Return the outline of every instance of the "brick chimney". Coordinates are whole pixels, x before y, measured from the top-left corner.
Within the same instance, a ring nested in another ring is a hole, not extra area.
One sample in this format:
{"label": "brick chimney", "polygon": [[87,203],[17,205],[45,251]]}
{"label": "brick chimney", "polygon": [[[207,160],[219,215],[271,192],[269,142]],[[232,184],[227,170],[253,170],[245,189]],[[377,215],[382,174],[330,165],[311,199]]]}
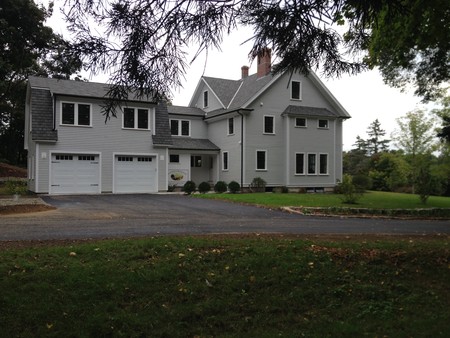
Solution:
{"label": "brick chimney", "polygon": [[265,48],[259,52],[257,56],[257,77],[259,78],[268,75],[271,71],[271,49],[267,48]]}
{"label": "brick chimney", "polygon": [[248,77],[249,71],[249,67],[247,66],[242,66],[241,69],[241,79],[245,79],[244,78]]}

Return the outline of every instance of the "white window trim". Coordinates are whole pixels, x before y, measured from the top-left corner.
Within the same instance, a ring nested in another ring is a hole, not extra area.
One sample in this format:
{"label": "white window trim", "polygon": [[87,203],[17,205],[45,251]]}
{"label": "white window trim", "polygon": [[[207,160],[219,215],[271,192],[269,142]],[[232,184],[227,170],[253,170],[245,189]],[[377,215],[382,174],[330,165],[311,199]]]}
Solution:
{"label": "white window trim", "polygon": [[[290,100],[298,101],[302,101],[302,82],[298,80],[291,80],[290,95]],[[292,84],[294,82],[298,82],[299,84],[299,98],[293,98],[292,95],[292,87],[293,89]]]}
{"label": "white window trim", "polygon": [[[294,127],[297,128],[307,128],[308,124],[308,122],[307,118],[299,117],[295,117],[294,120]],[[297,122],[296,124],[297,119],[304,119],[305,121],[305,125],[303,126],[297,126]]]}
{"label": "white window trim", "polygon": [[[230,136],[235,135],[235,121],[234,117],[232,117],[227,119],[227,136]],[[234,132],[230,133],[229,123],[231,123],[228,121],[233,120],[233,131]]]}
{"label": "white window trim", "polygon": [[[305,154],[306,153],[300,152],[296,152],[295,155],[294,164],[295,162],[295,176],[305,176],[306,174],[306,164],[307,160]],[[297,173],[297,155],[303,155],[303,173]]]}
{"label": "white window trim", "polygon": [[[306,164],[306,175],[313,176],[317,176],[317,166],[318,164],[317,153],[307,153]],[[315,155],[315,169],[314,173],[309,173],[309,155]]]}
{"label": "white window trim", "polygon": [[[65,101],[61,101],[60,104],[60,121],[59,121],[61,126],[78,127],[83,127],[87,128],[92,127],[92,105],[91,103],[79,102]],[[64,124],[63,121],[63,103],[74,104],[74,124]],[[89,114],[90,112],[89,121],[90,125],[79,125],[78,122],[78,105],[81,105],[88,105],[89,107]]]}
{"label": "white window trim", "polygon": [[[223,151],[222,154],[222,171],[229,171],[230,164],[230,160],[229,151]],[[224,157],[225,159],[225,154],[228,154],[226,155],[227,157],[227,166],[225,169],[225,164]]]}
{"label": "white window trim", "polygon": [[[135,130],[150,131],[151,129],[151,125],[152,115],[150,110],[152,110],[150,108],[136,107],[132,107],[126,106],[128,107],[122,107],[124,108],[133,109],[134,111],[134,126],[133,128],[127,127],[124,126],[124,116],[125,114],[124,109],[122,109],[122,129],[127,130]],[[147,128],[138,128],[138,110],[147,110],[147,118],[148,124]]]}
{"label": "white window trim", "polygon": [[[273,115],[264,115],[263,118],[263,134],[268,135],[275,135],[275,116]],[[271,117],[273,120],[273,131],[272,133],[268,132],[265,131],[265,127],[266,117]]]}
{"label": "white window trim", "polygon": [[[178,121],[178,133],[177,135],[173,135],[171,132],[171,136],[177,136],[186,137],[190,137],[191,135],[191,125],[192,125],[190,120],[180,119],[169,119],[169,125],[171,130],[171,125],[172,121]],[[182,135],[182,121],[190,123],[189,124],[189,128],[188,135]]]}
{"label": "white window trim", "polygon": [[[268,159],[267,154],[267,150],[263,149],[257,149],[255,152],[255,170],[260,172],[265,171],[267,171],[267,165]],[[264,152],[265,154],[265,158],[264,165],[265,163],[264,169],[262,169],[258,168],[258,152]]]}
{"label": "white window trim", "polygon": [[[328,176],[329,174],[329,159],[330,157],[328,153],[319,153],[318,160],[318,175],[323,176]],[[321,155],[326,155],[327,159],[327,162],[326,173],[320,173],[321,161]],[[317,158],[316,161],[317,163]]]}
{"label": "white window trim", "polygon": [[[318,119],[317,122],[317,128],[320,129],[329,129],[330,121],[329,119]],[[325,127],[320,127],[319,124],[320,122],[318,121],[327,121],[327,126]]]}

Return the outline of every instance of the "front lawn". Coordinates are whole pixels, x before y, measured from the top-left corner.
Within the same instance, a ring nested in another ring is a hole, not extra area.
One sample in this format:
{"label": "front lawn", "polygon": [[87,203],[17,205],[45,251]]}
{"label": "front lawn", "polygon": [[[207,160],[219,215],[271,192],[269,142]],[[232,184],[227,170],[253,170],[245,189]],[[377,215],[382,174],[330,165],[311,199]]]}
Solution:
{"label": "front lawn", "polygon": [[380,238],[372,240],[357,237],[337,240],[316,238],[253,236],[235,238],[222,236],[203,238],[166,237],[162,238],[105,241],[57,246],[4,249],[0,252],[0,337],[141,337],[274,337],[278,336],[301,337],[350,337],[357,336],[380,337],[450,337],[450,293],[448,285],[450,278],[450,249],[448,237],[415,237],[400,239]]}
{"label": "front lawn", "polygon": [[335,206],[381,209],[404,209],[427,208],[450,208],[450,197],[445,197],[431,196],[425,205],[421,203],[418,195],[373,191],[369,191],[364,194],[357,204],[346,204],[342,203],[342,195],[334,194],[317,193],[313,194],[305,194],[291,193],[287,194],[277,193],[254,193],[232,194],[196,194],[195,197],[229,200],[235,202],[256,204],[271,207],[293,206],[314,207],[337,207]]}

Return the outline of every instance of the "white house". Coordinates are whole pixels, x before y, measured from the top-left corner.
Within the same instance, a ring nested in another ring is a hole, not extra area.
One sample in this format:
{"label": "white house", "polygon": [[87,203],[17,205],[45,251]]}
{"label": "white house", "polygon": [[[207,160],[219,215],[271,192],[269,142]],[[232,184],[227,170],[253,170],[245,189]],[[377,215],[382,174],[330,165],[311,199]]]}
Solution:
{"label": "white house", "polygon": [[281,74],[274,76],[270,73],[271,65],[270,52],[258,58],[258,72],[248,76],[248,67],[242,67],[242,79],[235,80],[201,77],[187,108],[140,100],[124,101],[116,116],[105,123],[101,108],[108,88],[106,84],[34,77],[29,78],[26,105],[25,147],[28,151],[29,189],[37,193],[61,194],[116,193],[148,193],[168,190],[170,186],[182,186],[188,179],[198,184],[204,181],[214,183],[220,180],[227,182],[234,180],[246,188],[255,177],[262,177],[267,183],[268,189],[284,186],[289,188],[324,189],[333,188],[342,176],[342,143],[343,121],[350,116],[313,72],[306,76],[299,74]]}

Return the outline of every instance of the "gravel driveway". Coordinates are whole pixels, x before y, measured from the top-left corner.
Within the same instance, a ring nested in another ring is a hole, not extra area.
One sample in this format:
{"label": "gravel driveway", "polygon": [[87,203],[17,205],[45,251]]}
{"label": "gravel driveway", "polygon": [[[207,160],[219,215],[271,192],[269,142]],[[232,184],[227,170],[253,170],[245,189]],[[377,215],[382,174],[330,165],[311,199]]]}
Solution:
{"label": "gravel driveway", "polygon": [[141,195],[101,195],[79,196],[45,196],[41,199],[58,209],[31,214],[0,216],[0,240],[31,240],[72,239],[122,237],[173,234],[251,233],[327,234],[450,234],[450,222],[444,221],[365,219],[330,217],[316,217],[291,214],[279,211],[212,200],[206,200],[180,195],[158,194],[145,194]]}

